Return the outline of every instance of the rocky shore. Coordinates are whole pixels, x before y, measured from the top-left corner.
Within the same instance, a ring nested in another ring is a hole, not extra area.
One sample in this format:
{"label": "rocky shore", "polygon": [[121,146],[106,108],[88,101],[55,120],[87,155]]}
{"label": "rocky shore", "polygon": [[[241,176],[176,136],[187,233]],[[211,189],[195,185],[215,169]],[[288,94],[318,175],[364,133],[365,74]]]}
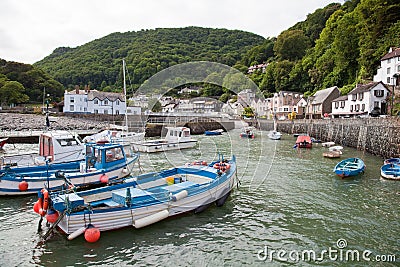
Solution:
{"label": "rocky shore", "polygon": [[[46,120],[45,115],[28,114],[10,113],[0,113],[0,131],[19,131],[40,130],[44,130],[46,127]],[[59,130],[100,130],[108,127],[110,125],[106,122],[102,121],[96,121],[85,119],[77,118],[73,118],[62,116],[55,117],[49,116],[50,125],[50,129]]]}

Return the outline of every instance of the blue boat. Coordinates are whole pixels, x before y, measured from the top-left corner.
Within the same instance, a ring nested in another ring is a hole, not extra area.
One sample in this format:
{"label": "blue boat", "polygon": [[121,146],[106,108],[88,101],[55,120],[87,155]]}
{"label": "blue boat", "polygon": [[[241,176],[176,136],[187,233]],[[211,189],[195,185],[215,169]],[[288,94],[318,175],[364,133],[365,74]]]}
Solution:
{"label": "blue boat", "polygon": [[341,161],[335,166],[333,171],[339,176],[343,178],[350,176],[354,176],[364,172],[365,168],[366,167],[364,161],[359,158],[348,158]]}
{"label": "blue boat", "polygon": [[384,164],[381,168],[381,176],[386,179],[396,180],[400,180],[400,164],[390,163],[388,164]]}
{"label": "blue boat", "polygon": [[123,145],[108,143],[104,144],[88,143],[86,146],[85,158],[80,160],[57,163],[46,161],[44,165],[36,165],[20,167],[18,166],[14,167],[6,165],[0,170],[0,195],[16,195],[37,194],[45,185],[50,190],[62,188],[67,181],[70,186],[79,187],[97,184],[107,183],[121,179],[129,175],[134,165],[138,158],[138,154],[126,154]]}
{"label": "blue boat", "polygon": [[388,158],[390,159],[386,159],[384,162],[384,164],[391,164],[400,165],[400,158]]}
{"label": "blue boat", "polygon": [[222,135],[223,131],[223,129],[216,129],[218,130],[213,130],[205,131],[204,134],[208,136],[218,135]]}
{"label": "blue boat", "polygon": [[[49,231],[56,226],[68,235],[69,241],[85,232],[85,239],[89,242],[94,241],[86,239],[86,234],[94,228],[101,232],[130,226],[136,228],[141,228],[172,216],[191,211],[198,213],[203,211],[212,204],[222,206],[229,196],[231,191],[235,185],[236,159],[233,155],[230,160],[222,159],[206,165],[198,164],[187,164],[158,172],[153,172],[127,178],[123,183],[77,192],[72,191],[48,193],[49,203],[46,219],[52,225]],[[42,203],[46,202],[45,195],[39,195],[38,204],[35,204],[34,211],[38,213]]]}

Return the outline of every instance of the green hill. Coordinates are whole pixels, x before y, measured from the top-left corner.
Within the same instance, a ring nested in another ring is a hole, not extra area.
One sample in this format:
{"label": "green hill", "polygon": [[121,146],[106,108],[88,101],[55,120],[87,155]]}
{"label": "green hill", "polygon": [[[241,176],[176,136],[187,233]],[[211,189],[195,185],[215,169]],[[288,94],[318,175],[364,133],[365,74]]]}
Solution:
{"label": "green hill", "polygon": [[237,30],[216,29],[195,27],[188,27],[184,28],[161,28],[153,30],[145,30],[134,32],[114,33],[75,48],[69,48],[63,47],[55,49],[53,53],[34,65],[46,71],[65,86],[71,88],[75,85],[83,85],[87,84],[94,88],[108,91],[122,87],[122,59],[125,58],[131,79],[130,83],[137,87],[150,77],[159,71],[177,64],[192,61],[210,61],[222,63],[231,66],[238,62],[249,49],[264,42],[264,38],[255,34]]}

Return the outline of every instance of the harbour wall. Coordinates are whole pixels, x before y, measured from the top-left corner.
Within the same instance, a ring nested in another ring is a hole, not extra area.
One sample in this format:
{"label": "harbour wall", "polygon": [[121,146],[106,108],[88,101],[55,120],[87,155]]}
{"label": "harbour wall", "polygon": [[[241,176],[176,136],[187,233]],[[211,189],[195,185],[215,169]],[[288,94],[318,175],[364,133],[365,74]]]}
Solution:
{"label": "harbour wall", "polygon": [[[359,150],[363,150],[372,154],[380,156],[384,158],[396,157],[400,157],[400,118],[396,117],[390,117],[386,118],[358,118],[336,119],[303,120],[285,121],[277,121],[277,131],[291,134],[298,133],[307,133],[314,138],[324,142],[331,141],[341,145],[355,148]],[[273,121],[269,120],[258,120],[259,125],[262,130],[273,130]]]}

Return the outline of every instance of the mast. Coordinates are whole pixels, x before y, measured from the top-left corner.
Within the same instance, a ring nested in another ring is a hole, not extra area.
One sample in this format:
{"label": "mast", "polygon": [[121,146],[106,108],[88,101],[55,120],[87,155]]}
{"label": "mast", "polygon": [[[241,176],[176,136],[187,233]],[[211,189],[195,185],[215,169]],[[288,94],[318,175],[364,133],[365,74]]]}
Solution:
{"label": "mast", "polygon": [[128,124],[127,109],[128,105],[127,100],[126,83],[126,79],[125,70],[126,68],[125,59],[123,59],[123,82],[124,98],[126,106],[125,111],[125,124],[126,130],[128,133],[129,129]]}

